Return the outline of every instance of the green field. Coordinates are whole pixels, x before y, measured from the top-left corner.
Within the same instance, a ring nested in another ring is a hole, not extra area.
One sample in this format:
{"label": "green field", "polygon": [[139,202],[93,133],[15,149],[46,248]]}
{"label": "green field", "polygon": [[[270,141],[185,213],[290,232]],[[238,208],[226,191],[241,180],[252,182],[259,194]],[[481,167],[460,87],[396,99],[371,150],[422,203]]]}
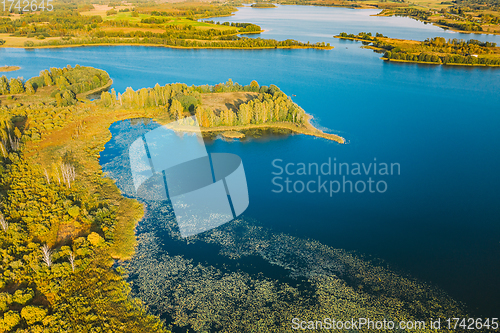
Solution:
{"label": "green field", "polygon": [[[117,14],[107,15],[106,12],[113,9],[111,6],[101,10],[99,6],[98,9],[79,13],[82,15],[89,16],[96,15],[100,15],[104,21],[125,21],[131,24],[137,24],[140,26],[148,26],[151,24],[141,23],[142,19],[150,18],[154,16],[150,14],[139,13],[136,17],[132,16],[132,12],[118,12],[120,7],[116,7]],[[192,26],[203,30],[206,29],[214,29],[224,31],[233,29],[240,30],[240,28],[208,23],[201,21],[193,20],[180,16],[158,16],[159,19],[166,20],[164,23],[156,24],[155,25],[165,26],[169,25],[182,26]]]}

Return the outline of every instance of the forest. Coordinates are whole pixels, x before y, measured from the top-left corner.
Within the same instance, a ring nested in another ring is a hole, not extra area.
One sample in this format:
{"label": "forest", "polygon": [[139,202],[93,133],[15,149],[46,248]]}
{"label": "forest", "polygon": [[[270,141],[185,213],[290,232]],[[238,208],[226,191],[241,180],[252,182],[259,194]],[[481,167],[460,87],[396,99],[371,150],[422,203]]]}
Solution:
{"label": "forest", "polygon": [[470,65],[493,66],[500,66],[500,48],[496,46],[496,43],[488,42],[482,42],[477,40],[471,39],[467,41],[459,39],[451,39],[447,40],[441,37],[432,38],[421,42],[395,39],[388,38],[378,33],[374,36],[370,33],[363,32],[356,35],[343,32],[335,37],[361,41],[366,45],[370,45],[375,51],[384,52],[383,59],[410,62],[423,62],[448,65]]}
{"label": "forest", "polygon": [[[94,37],[53,40],[43,42],[33,43],[30,41],[25,43],[25,47],[50,46],[77,45],[121,44],[128,45],[130,44],[147,45],[160,45],[172,47],[193,48],[285,48],[310,48],[331,49],[330,43],[318,42],[313,44],[308,42],[304,43],[289,39],[283,41],[279,41],[271,39],[253,38],[230,36],[226,39],[220,39],[215,41],[191,40],[171,38],[147,37],[142,38],[138,37],[129,38],[111,37],[102,37],[98,38]],[[141,32],[136,34],[142,34]]]}
{"label": "forest", "polygon": [[496,11],[500,10],[500,1],[498,0],[456,0],[457,5],[465,7],[469,7],[473,8],[475,7],[484,8],[485,6],[491,8],[491,10],[495,10]]}
{"label": "forest", "polygon": [[[25,82],[21,79],[7,80],[3,77],[0,99],[0,254],[0,332],[96,332],[100,331],[167,332],[158,318],[148,315],[145,307],[137,300],[130,297],[130,288],[124,278],[124,271],[111,268],[112,259],[121,257],[113,247],[121,237],[116,228],[127,205],[141,211],[132,201],[121,197],[110,181],[104,180],[98,172],[90,172],[89,163],[95,159],[95,151],[88,148],[72,150],[83,140],[81,134],[86,125],[78,119],[92,112],[85,103],[73,99],[71,103],[59,102],[68,92],[73,96],[108,82],[109,76],[103,71],[87,67],[52,68]],[[71,135],[61,135],[60,131],[73,126],[77,125]],[[51,133],[58,133],[56,142],[51,140]]]}
{"label": "forest", "polygon": [[59,106],[68,106],[76,103],[77,99],[77,94],[83,93],[105,85],[110,81],[109,75],[104,71],[89,67],[83,67],[78,65],[74,68],[68,65],[66,68],[54,68],[42,71],[38,77],[34,77],[24,82],[19,78],[10,78],[9,81],[5,75],[0,78],[0,95],[13,95],[25,93],[28,95],[34,95],[41,87],[50,87],[51,97],[55,97],[55,103]]}

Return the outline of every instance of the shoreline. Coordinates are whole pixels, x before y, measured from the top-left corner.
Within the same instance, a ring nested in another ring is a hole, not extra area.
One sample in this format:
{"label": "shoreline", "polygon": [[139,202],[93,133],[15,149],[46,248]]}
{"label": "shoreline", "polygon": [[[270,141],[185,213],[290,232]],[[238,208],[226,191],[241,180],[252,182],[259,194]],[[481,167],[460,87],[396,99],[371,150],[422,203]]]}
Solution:
{"label": "shoreline", "polygon": [[[272,123],[226,126],[220,126],[212,128],[200,127],[200,133],[214,133],[221,132],[222,135],[225,132],[238,132],[255,129],[286,129],[298,134],[307,135],[334,141],[340,144],[346,144],[347,142],[345,138],[335,134],[326,133],[316,128],[311,124],[312,116],[307,113],[308,119],[304,126],[297,126],[294,124],[286,122],[280,122]],[[184,128],[179,126],[177,126],[178,131],[185,132],[192,132],[193,130],[189,127]],[[162,125],[167,125],[171,122],[166,123],[155,117],[150,118]]]}
{"label": "shoreline", "polygon": [[322,138],[342,144],[346,144],[346,140],[342,137],[334,134],[325,133],[315,128],[311,125],[304,128],[302,127],[298,127],[292,124],[286,123],[271,123],[269,124],[256,124],[244,125],[228,126],[213,128],[200,128],[201,133],[228,132],[239,132],[247,130],[256,129],[286,129],[290,130],[295,133],[307,135]]}
{"label": "shoreline", "polygon": [[[438,27],[443,29],[444,30],[448,30],[459,33],[464,34],[490,35],[500,35],[500,32],[478,31],[473,31],[461,30],[456,28],[441,24],[437,22],[430,20],[428,20],[417,18],[410,16],[402,16],[400,17],[405,17],[413,19],[427,24],[431,24]],[[382,14],[383,10],[379,13],[371,16],[387,17],[393,17],[397,16],[393,13],[394,14]]]}
{"label": "shoreline", "polygon": [[107,90],[112,86],[114,80],[110,79],[109,80],[106,84],[102,86],[89,91],[78,94],[76,96],[77,99],[85,100],[88,96],[93,94]]}
{"label": "shoreline", "polygon": [[[371,5],[362,4],[358,7],[354,7],[352,4],[348,5],[344,5],[340,4],[336,5],[329,5],[307,4],[281,4],[279,5],[300,6],[309,6],[324,7],[341,8],[361,10],[374,9],[382,10],[377,14],[371,15],[369,16],[390,17],[394,17],[394,14],[386,14],[380,15],[386,8],[382,8]],[[476,31],[472,31],[460,30],[455,28],[440,24],[436,22],[429,20],[423,20],[414,18],[410,16],[404,16],[404,15],[400,17],[404,17],[434,25],[443,29],[444,30],[450,30],[459,33],[467,34],[490,35],[500,35],[500,32]]]}
{"label": "shoreline", "polygon": [[432,65],[453,66],[458,66],[479,67],[500,67],[500,65],[496,65],[476,64],[454,63],[444,63],[430,62],[416,61],[408,60],[394,59],[390,59],[383,57],[379,58],[384,61],[393,62],[409,63],[422,64]]}
{"label": "shoreline", "polygon": [[[500,65],[490,64],[482,64],[454,63],[432,62],[410,60],[394,59],[390,59],[383,56],[379,59],[389,62],[411,63],[418,64],[436,65],[451,66],[457,66],[480,67],[488,67],[495,68],[500,67]],[[354,37],[334,36],[334,38],[353,41],[369,43],[370,44],[374,42],[363,39]],[[378,53],[384,53],[387,49],[370,45],[364,45],[360,48],[370,49]],[[419,42],[421,41],[409,40],[400,40],[403,41],[412,41]],[[453,53],[449,55],[454,55]]]}
{"label": "shoreline", "polygon": [[242,50],[254,50],[277,49],[308,49],[327,50],[331,50],[335,48],[332,46],[319,47],[309,46],[273,46],[251,47],[218,47],[214,46],[202,47],[199,46],[195,47],[188,47],[168,45],[159,44],[141,43],[97,43],[93,44],[80,44],[58,45],[47,45],[26,47],[24,46],[4,46],[0,47],[6,49],[10,48],[17,49],[45,49],[68,48],[77,47],[120,46],[134,46],[157,47],[162,47],[176,49],[184,49],[188,50],[203,49],[219,49]]}

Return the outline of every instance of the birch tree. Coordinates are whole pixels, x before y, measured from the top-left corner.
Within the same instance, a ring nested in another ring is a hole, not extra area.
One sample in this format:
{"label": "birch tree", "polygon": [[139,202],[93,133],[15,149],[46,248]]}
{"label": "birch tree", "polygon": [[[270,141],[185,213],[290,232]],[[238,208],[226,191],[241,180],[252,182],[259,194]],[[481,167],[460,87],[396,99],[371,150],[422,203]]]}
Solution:
{"label": "birch tree", "polygon": [[71,186],[71,182],[75,180],[76,176],[75,168],[70,164],[68,164],[62,163],[60,169],[61,167],[62,178],[63,176],[63,181],[68,187],[69,189]]}
{"label": "birch tree", "polygon": [[7,233],[8,227],[8,223],[5,219],[3,214],[0,211],[0,225],[5,233],[6,231]]}
{"label": "birch tree", "polygon": [[52,256],[52,252],[48,245],[46,244],[45,243],[42,247],[42,255],[43,253],[42,259],[47,266],[50,267],[51,267],[52,263],[51,256]]}

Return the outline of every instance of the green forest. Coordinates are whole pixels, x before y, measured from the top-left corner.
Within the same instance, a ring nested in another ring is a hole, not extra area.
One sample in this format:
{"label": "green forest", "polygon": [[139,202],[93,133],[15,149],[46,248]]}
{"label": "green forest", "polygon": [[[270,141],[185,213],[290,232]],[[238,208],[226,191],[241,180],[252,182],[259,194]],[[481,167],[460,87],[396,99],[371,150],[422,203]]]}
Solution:
{"label": "green forest", "polygon": [[107,44],[152,44],[176,47],[195,48],[291,48],[295,47],[306,48],[331,48],[330,43],[318,42],[313,44],[300,42],[290,39],[283,41],[279,41],[271,39],[240,37],[231,36],[229,39],[217,41],[204,41],[154,37],[145,37],[143,38],[137,37],[125,39],[121,38],[106,37],[96,38],[91,37],[85,38],[77,38],[54,40],[43,42],[39,42],[35,44],[25,44],[26,47],[42,46],[86,45]]}
{"label": "green forest", "polygon": [[28,95],[33,95],[40,89],[44,87],[52,87],[50,96],[55,98],[55,103],[59,106],[68,106],[76,103],[77,99],[77,94],[83,93],[105,85],[110,81],[109,75],[104,71],[89,67],[82,67],[78,65],[74,68],[68,65],[66,68],[54,68],[42,71],[38,77],[34,77],[24,82],[19,78],[10,78],[9,81],[5,75],[0,78],[0,95],[13,95],[26,93]]}
{"label": "green forest", "polygon": [[440,37],[431,38],[421,42],[417,41],[393,39],[389,38],[378,33],[374,36],[370,33],[362,32],[356,35],[343,32],[335,37],[346,39],[362,41],[364,45],[368,45],[376,51],[385,53],[382,59],[412,62],[423,62],[448,65],[471,65],[494,66],[500,66],[500,48],[496,46],[496,43],[488,42],[483,42],[473,39],[467,41],[459,39],[447,39]]}
{"label": "green forest", "polygon": [[[7,80],[3,76],[0,100],[0,272],[0,332],[101,332],[105,331],[150,332],[167,332],[158,318],[150,316],[141,302],[130,297],[130,290],[121,270],[112,268],[113,258],[121,257],[112,247],[121,240],[115,229],[126,206],[135,207],[132,201],[121,198],[111,183],[89,168],[87,163],[95,158],[95,150],[71,151],[66,144],[76,145],[85,126],[79,119],[90,114],[85,102],[76,102],[75,95],[109,82],[109,75],[103,71],[87,67],[52,68],[25,82],[21,79]],[[57,136],[65,142],[51,142],[51,134],[72,126],[77,125],[71,136]],[[61,102],[69,92],[72,97],[71,103]]]}
{"label": "green forest", "polygon": [[[207,85],[199,86],[189,86],[179,83],[162,86],[157,85],[153,88],[145,88],[135,91],[129,88],[122,94],[113,91],[101,93],[101,101],[106,107],[121,108],[131,108],[135,107],[148,108],[158,108],[157,114],[172,120],[180,119],[188,115],[196,115],[199,123],[202,127],[209,128],[220,126],[232,126],[281,122],[287,122],[298,125],[304,124],[307,119],[306,113],[275,85],[265,86],[260,86],[256,81],[252,81],[249,85],[243,86],[231,80],[214,86]],[[257,93],[252,99],[245,103],[240,104],[237,110],[226,109],[221,112],[209,107],[204,106],[202,102],[202,94],[224,93],[226,92],[246,92]]]}

